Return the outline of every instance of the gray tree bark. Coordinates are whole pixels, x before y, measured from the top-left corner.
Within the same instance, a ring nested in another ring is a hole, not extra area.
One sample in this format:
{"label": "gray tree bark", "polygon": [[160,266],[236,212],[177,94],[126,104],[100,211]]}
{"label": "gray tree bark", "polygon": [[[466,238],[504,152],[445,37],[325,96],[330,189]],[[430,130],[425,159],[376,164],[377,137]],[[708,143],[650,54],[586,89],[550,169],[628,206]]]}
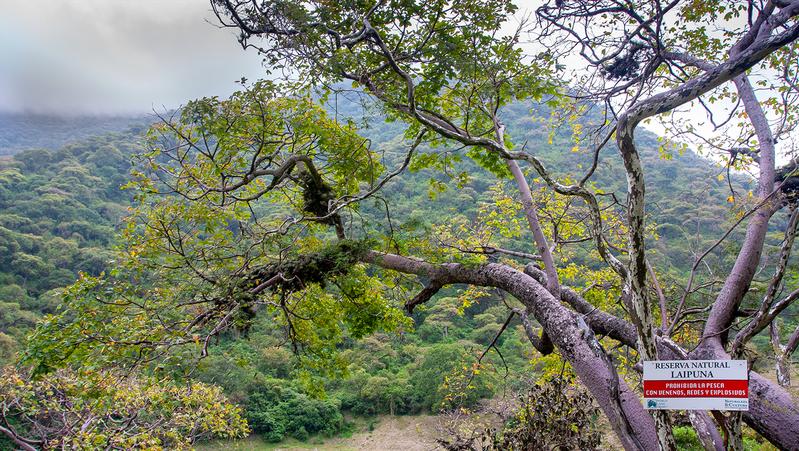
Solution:
{"label": "gray tree bark", "polygon": [[458,264],[433,265],[423,261],[397,255],[369,251],[362,257],[363,261],[385,268],[407,273],[421,275],[445,284],[462,283],[500,288],[517,298],[528,308],[566,360],[571,364],[581,381],[592,394],[607,416],[612,426],[626,450],[647,450],[658,449],[658,440],[653,419],[643,407],[637,394],[620,378],[612,366],[607,365],[606,356],[590,327],[586,323],[583,316],[568,309],[547,290],[545,286],[526,274],[505,265],[491,263],[475,267],[468,267]]}

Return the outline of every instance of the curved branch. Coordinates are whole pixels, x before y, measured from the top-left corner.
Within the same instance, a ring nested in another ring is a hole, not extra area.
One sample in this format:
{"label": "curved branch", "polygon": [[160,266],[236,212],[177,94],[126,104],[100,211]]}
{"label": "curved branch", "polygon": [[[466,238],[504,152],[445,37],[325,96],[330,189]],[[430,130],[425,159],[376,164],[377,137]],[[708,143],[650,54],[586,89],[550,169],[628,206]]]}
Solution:
{"label": "curved branch", "polygon": [[362,261],[387,269],[418,275],[432,279],[446,278],[452,283],[462,283],[500,288],[520,300],[530,311],[549,336],[564,358],[570,362],[583,383],[591,392],[604,411],[626,449],[654,449],[658,442],[651,416],[646,413],[637,395],[606,365],[606,356],[593,332],[581,315],[568,310],[541,284],[533,278],[519,271],[504,265],[492,263],[475,266],[467,266],[455,263],[435,264],[403,256],[367,250],[361,257]]}
{"label": "curved branch", "polygon": [[528,317],[527,309],[515,308],[511,310],[514,314],[518,315],[522,324],[529,341],[536,350],[543,355],[549,355],[555,350],[551,340],[548,337],[543,331],[540,337],[536,334]]}
{"label": "curved branch", "polygon": [[[799,220],[799,209],[794,208],[791,214],[781,249],[777,267],[758,310],[752,319],[736,336],[731,347],[731,353],[734,358],[740,358],[747,342],[753,337],[759,333],[774,320],[781,310],[776,309],[781,306],[787,307],[792,300],[783,300],[778,303],[774,310],[770,311],[783,279],[791,253],[797,230],[797,224]],[[796,296],[792,294],[787,299]]]}

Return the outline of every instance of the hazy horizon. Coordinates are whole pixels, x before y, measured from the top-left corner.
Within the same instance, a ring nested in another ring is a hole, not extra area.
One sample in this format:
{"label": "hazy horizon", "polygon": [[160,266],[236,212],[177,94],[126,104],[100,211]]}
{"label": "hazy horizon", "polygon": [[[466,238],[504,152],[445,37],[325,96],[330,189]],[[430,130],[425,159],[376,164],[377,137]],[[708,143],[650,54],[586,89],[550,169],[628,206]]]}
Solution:
{"label": "hazy horizon", "polygon": [[146,114],[176,107],[194,98],[217,95],[226,96],[239,87],[235,82],[243,77],[254,79],[265,76],[260,57],[253,51],[243,51],[231,30],[217,28],[207,0],[138,0],[134,2],[119,0],[0,0],[3,14],[0,18],[0,112],[37,114],[55,116],[126,116]]}

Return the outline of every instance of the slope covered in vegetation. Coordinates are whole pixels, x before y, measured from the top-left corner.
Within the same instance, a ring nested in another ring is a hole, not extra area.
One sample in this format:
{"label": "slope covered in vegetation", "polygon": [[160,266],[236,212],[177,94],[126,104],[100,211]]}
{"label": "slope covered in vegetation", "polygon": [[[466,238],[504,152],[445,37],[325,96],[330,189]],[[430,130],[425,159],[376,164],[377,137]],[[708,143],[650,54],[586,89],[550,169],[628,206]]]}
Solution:
{"label": "slope covered in vegetation", "polygon": [[0,331],[3,349],[0,353],[5,360],[42,314],[53,313],[61,302],[57,290],[74,282],[80,272],[96,275],[108,268],[118,223],[131,204],[131,196],[119,188],[128,179],[130,155],[136,150],[142,128],[123,133],[103,135],[85,139],[57,150],[33,149],[0,159]]}
{"label": "slope covered in vegetation", "polygon": [[107,116],[103,115],[91,116],[66,116],[22,113],[0,112],[0,155],[12,155],[23,150],[41,148],[56,150],[67,144],[86,139],[95,136],[115,132],[123,132],[135,124],[145,123],[150,120],[146,115],[130,116]]}
{"label": "slope covered in vegetation", "polygon": [[[225,334],[200,363],[194,378],[222,386],[228,396],[244,407],[252,430],[275,442],[289,436],[302,439],[314,434],[336,434],[348,428],[343,413],[363,415],[431,413],[455,405],[471,405],[479,400],[524,387],[534,374],[561,370],[556,359],[536,357],[517,318],[509,321],[497,293],[456,287],[442,291],[435,301],[413,313],[413,327],[399,334],[376,334],[362,341],[345,339],[340,346],[337,366],[327,373],[310,373],[300,366],[286,343],[283,329],[274,325],[268,316],[258,316],[243,341],[238,334]],[[27,150],[0,161],[0,326],[3,359],[7,362],[37,319],[58,309],[60,288],[73,282],[81,271],[94,276],[111,267],[116,229],[132,200],[130,194],[119,189],[128,179],[131,155],[140,150],[141,127],[124,133],[94,137],[54,150]],[[731,210],[707,211],[706,205],[720,205],[730,195],[727,182],[716,177],[722,170],[689,151],[673,153],[666,159],[654,134],[641,133],[644,161],[651,173],[651,214],[657,225],[659,260],[672,268],[675,276],[685,274],[691,263],[690,255],[706,243],[691,240],[696,228],[701,228],[705,237],[720,236],[724,229],[722,221],[691,222],[701,218],[732,216]],[[445,162],[421,159],[413,163],[411,173],[388,184],[383,196],[392,204],[388,227],[394,227],[396,245],[411,246],[421,236],[446,233],[443,218],[452,223],[473,221],[488,210],[504,208],[502,190],[470,160],[455,159]],[[546,114],[531,111],[530,105],[516,105],[507,119],[514,130],[526,131],[513,140],[528,143],[557,174],[589,164],[591,156],[585,149],[563,152],[576,144],[568,130],[549,135],[545,130]],[[406,145],[400,127],[375,121],[362,131],[385,156],[385,166],[396,167]],[[625,190],[618,177],[620,161],[611,157],[598,169],[597,186],[608,194]],[[531,237],[518,225],[508,224],[507,248],[525,249]],[[379,200],[363,205],[363,215],[385,219],[385,202]],[[467,372],[490,345],[496,347],[484,356],[479,374],[467,379]],[[746,178],[734,177],[739,194],[746,192]],[[574,261],[590,262],[593,257],[586,251],[573,256]],[[508,329],[498,341],[494,338],[502,328]],[[453,170],[440,171],[440,164],[451,165]]]}

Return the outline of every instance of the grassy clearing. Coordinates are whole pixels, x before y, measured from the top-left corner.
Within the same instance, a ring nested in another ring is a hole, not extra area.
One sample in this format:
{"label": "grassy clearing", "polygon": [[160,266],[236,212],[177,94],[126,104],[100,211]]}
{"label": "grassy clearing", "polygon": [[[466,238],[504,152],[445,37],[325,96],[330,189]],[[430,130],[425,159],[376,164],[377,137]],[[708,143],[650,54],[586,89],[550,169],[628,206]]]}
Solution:
{"label": "grassy clearing", "polygon": [[437,448],[434,440],[437,417],[430,415],[418,416],[382,416],[375,420],[363,421],[357,421],[355,431],[348,437],[329,438],[316,436],[304,442],[293,439],[285,440],[279,443],[269,443],[256,436],[251,436],[245,439],[236,441],[216,441],[200,444],[196,448],[200,451],[234,450],[247,451],[269,451],[292,450],[323,451],[348,451],[371,450],[394,451],[428,451]]}
{"label": "grassy clearing", "polygon": [[344,447],[331,444],[325,444],[323,440],[317,437],[310,438],[307,442],[302,442],[291,438],[278,443],[269,443],[261,439],[259,436],[254,435],[244,439],[235,441],[216,441],[200,444],[195,448],[199,451],[233,450],[248,451],[271,451],[294,450],[344,451],[351,451],[356,449],[351,447]]}

